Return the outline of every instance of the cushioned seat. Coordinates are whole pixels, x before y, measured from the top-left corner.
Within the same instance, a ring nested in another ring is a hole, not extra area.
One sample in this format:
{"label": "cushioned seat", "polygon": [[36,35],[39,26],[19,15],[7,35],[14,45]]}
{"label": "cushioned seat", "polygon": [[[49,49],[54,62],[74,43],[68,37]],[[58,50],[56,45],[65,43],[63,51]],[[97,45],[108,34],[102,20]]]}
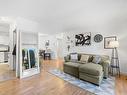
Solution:
{"label": "cushioned seat", "polygon": [[78,63],[71,62],[68,62],[64,63],[64,69],[63,69],[65,73],[67,73],[76,77],[79,77],[79,68],[80,64]]}
{"label": "cushioned seat", "polygon": [[100,85],[101,82],[103,78],[103,69],[101,65],[92,63],[87,63],[89,64],[84,64],[80,66],[79,67],[79,78],[90,82],[94,83],[98,85]]}
{"label": "cushioned seat", "polygon": [[67,62],[65,63],[64,64],[64,65],[76,67],[79,67],[80,64],[72,62]]}
{"label": "cushioned seat", "polygon": [[98,64],[90,63],[88,64],[83,64],[83,65],[79,67],[79,71],[81,72],[85,72],[84,73],[92,75],[97,76],[101,75],[103,73],[102,69],[103,70],[102,66]]}

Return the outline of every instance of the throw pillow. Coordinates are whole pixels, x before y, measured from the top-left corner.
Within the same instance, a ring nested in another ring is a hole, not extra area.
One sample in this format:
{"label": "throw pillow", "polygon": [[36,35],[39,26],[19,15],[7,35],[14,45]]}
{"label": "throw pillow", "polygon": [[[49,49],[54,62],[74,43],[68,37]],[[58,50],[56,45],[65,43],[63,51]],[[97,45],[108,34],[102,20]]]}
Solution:
{"label": "throw pillow", "polygon": [[98,64],[100,63],[101,59],[101,57],[99,56],[93,56],[93,58],[92,62]]}
{"label": "throw pillow", "polygon": [[93,58],[93,55],[89,55],[89,57],[88,62],[92,62]]}
{"label": "throw pillow", "polygon": [[65,62],[69,62],[70,60],[70,55],[66,55],[68,56],[64,57]]}
{"label": "throw pillow", "polygon": [[101,62],[104,62],[110,59],[109,56],[101,56]]}
{"label": "throw pillow", "polygon": [[81,57],[80,61],[85,62],[87,63],[89,58],[89,55],[81,55]]}
{"label": "throw pillow", "polygon": [[71,54],[70,55],[71,61],[77,61],[78,59],[78,54],[77,53],[73,53]]}

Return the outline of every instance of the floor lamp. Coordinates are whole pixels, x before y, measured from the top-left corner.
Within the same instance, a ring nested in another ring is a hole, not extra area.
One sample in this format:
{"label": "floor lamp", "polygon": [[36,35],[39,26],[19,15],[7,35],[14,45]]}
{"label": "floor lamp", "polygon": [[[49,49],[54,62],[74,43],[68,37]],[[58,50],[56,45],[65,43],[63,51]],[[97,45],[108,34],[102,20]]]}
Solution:
{"label": "floor lamp", "polygon": [[113,76],[114,69],[116,69],[117,76],[118,74],[120,78],[120,71],[119,60],[117,48],[119,47],[119,43],[116,39],[115,41],[111,41],[110,40],[109,45],[112,49],[111,63],[111,72]]}

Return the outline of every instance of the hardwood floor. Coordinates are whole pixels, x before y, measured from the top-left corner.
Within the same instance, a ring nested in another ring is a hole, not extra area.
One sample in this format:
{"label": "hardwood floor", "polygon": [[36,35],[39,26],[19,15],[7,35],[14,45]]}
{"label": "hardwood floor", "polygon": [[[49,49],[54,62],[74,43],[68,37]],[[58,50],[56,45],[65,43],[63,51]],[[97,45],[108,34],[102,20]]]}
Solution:
{"label": "hardwood floor", "polygon": [[121,75],[119,79],[119,77],[116,77],[116,79],[115,84],[116,82],[115,87],[116,95],[127,95],[127,76]]}
{"label": "hardwood floor", "polygon": [[16,78],[15,77],[15,72],[14,71],[9,69],[9,65],[5,63],[0,63],[0,82],[12,79]]}
{"label": "hardwood floor", "polygon": [[[1,82],[0,85],[0,95],[94,95],[92,93],[82,89],[67,82],[49,73],[48,72],[49,69],[56,68],[62,69],[63,67],[63,61],[61,60],[54,60],[50,61],[49,60],[42,62],[42,67],[41,74],[40,74],[27,78],[21,80],[19,79],[10,80],[5,82]],[[125,76],[121,76],[119,79],[117,76],[116,81],[116,88],[115,86],[116,91],[116,95],[127,95],[127,80],[125,80]]]}

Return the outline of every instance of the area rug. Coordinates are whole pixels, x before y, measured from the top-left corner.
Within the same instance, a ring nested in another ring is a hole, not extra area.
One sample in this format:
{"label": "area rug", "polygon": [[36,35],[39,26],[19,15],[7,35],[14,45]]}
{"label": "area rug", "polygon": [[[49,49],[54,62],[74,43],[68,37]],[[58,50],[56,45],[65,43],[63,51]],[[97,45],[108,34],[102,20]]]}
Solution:
{"label": "area rug", "polygon": [[84,89],[97,95],[115,95],[115,78],[114,77],[110,77],[106,79],[103,79],[103,80],[100,86],[95,85],[91,83],[81,80],[70,75],[65,73],[62,71],[58,69],[53,69],[48,71],[50,72],[50,73],[68,82],[83,89]]}

